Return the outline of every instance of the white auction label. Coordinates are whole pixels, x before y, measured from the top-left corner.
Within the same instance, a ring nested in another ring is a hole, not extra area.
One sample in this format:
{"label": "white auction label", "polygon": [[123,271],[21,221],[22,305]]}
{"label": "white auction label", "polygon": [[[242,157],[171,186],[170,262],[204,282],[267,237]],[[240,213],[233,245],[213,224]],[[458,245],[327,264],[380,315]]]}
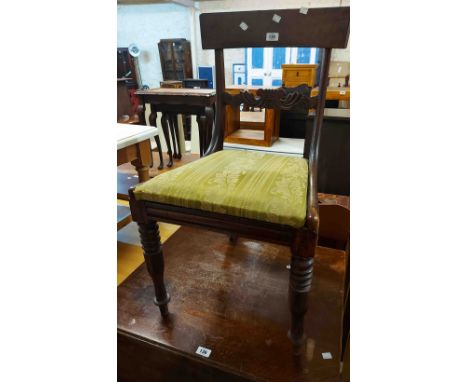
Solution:
{"label": "white auction label", "polygon": [[278,41],[279,39],[279,33],[275,32],[268,32],[266,35],[266,41]]}
{"label": "white auction label", "polygon": [[308,8],[306,7],[301,7],[300,9],[300,13],[303,14],[307,14],[308,12]]}
{"label": "white auction label", "polygon": [[329,352],[326,352],[322,353],[323,360],[324,359],[332,359],[332,354]]}
{"label": "white auction label", "polygon": [[211,349],[206,348],[201,346],[199,346],[196,351],[196,354],[198,354],[204,357],[209,358],[209,357],[211,353]]}
{"label": "white auction label", "polygon": [[346,93],[346,91],[344,90],[342,90],[338,93],[341,95],[345,95]]}
{"label": "white auction label", "polygon": [[281,16],[280,16],[276,14],[274,14],[272,18],[273,21],[277,23],[279,23],[281,19]]}
{"label": "white auction label", "polygon": [[248,25],[244,22],[241,22],[239,26],[242,30],[246,31],[248,29]]}

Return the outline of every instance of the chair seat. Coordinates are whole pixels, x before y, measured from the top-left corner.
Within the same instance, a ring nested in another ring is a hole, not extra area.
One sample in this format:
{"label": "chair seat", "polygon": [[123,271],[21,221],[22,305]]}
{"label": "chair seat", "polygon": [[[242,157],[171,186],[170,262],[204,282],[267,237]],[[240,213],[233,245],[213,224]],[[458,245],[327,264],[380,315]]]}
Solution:
{"label": "chair seat", "polygon": [[161,174],[135,188],[134,194],[136,199],[219,213],[286,225],[298,228],[305,224],[308,175],[308,162],[303,158],[249,151],[223,150],[207,156],[169,172]]}

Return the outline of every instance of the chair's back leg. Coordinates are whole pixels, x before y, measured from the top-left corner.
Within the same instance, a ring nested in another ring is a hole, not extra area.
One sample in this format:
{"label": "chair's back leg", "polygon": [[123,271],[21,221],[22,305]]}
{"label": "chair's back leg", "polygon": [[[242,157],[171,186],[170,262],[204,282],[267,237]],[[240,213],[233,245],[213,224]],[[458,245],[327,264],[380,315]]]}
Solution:
{"label": "chair's back leg", "polygon": [[223,100],[225,89],[225,79],[224,60],[223,49],[215,49],[215,62],[216,84],[216,104],[215,125],[212,138],[206,150],[206,155],[223,149],[225,117],[225,106]]}

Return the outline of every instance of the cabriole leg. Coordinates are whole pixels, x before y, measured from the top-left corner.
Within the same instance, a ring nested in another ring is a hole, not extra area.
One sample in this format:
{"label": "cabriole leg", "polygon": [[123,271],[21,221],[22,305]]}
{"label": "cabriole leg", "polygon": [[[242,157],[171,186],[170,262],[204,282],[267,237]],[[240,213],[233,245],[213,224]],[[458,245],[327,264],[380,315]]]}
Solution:
{"label": "cabriole leg", "polygon": [[164,167],[163,155],[162,151],[162,147],[159,135],[157,135],[155,136],[155,140],[157,147],[160,161],[160,165],[158,167],[159,170],[162,170]]}
{"label": "cabriole leg", "polygon": [[165,317],[169,315],[168,306],[170,299],[164,284],[164,262],[160,236],[159,231],[159,227],[156,221],[144,224],[138,224],[141,242],[144,252],[145,263],[154,285],[155,293],[154,303],[158,305],[162,316]]}
{"label": "cabriole leg", "polygon": [[173,156],[171,146],[170,136],[169,129],[169,120],[168,122],[169,117],[167,113],[162,113],[162,117],[161,120],[163,132],[166,143],[169,160],[167,164],[167,167],[172,167],[173,163]]}

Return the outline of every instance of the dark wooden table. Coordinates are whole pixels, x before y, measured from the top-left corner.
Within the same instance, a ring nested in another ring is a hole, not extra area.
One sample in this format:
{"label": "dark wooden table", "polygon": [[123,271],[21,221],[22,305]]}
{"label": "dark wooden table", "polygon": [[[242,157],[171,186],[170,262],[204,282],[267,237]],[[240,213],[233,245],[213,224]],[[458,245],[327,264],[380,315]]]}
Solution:
{"label": "dark wooden table", "polygon": [[[309,307],[304,323],[307,337],[304,354],[295,357],[287,333],[289,328],[288,289],[290,253],[287,247],[241,238],[232,245],[226,235],[182,226],[164,245],[168,291],[171,296],[170,315],[166,320],[161,318],[157,307],[152,302],[154,295],[151,279],[144,264],[124,281],[117,289],[118,299],[117,327],[118,337],[118,380],[131,382],[214,381],[328,382],[339,380],[339,371],[345,264],[345,251],[318,246],[314,262],[314,277],[308,299]],[[207,358],[195,354],[199,345],[211,350],[211,355]],[[332,359],[325,359],[323,353],[331,353]]]}
{"label": "dark wooden table", "polygon": [[[172,166],[173,158],[181,159],[180,149],[177,149],[177,144],[179,140],[179,134],[177,126],[177,114],[192,114],[197,116],[197,121],[199,129],[200,151],[200,156],[203,156],[209,144],[212,134],[212,129],[214,118],[215,90],[211,89],[157,88],[158,89],[140,90],[134,93],[139,96],[144,106],[148,102],[151,106],[151,113],[149,119],[151,125],[156,127],[156,120],[158,111],[162,113],[162,127],[165,139],[168,147],[169,161],[168,166]],[[171,129],[172,140],[174,148],[174,155],[171,149],[169,132]],[[144,119],[144,107],[141,112]]]}

